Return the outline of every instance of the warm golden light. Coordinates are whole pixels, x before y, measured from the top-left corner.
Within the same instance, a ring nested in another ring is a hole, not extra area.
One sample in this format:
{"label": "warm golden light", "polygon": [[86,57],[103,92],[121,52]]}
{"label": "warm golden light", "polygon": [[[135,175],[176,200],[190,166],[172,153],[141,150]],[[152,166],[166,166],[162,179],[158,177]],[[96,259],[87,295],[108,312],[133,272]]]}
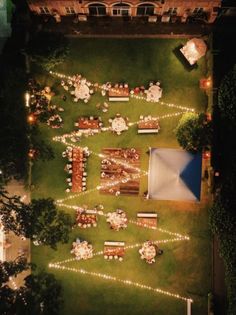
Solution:
{"label": "warm golden light", "polygon": [[35,150],[34,149],[30,149],[28,155],[29,158],[32,159],[35,157]]}
{"label": "warm golden light", "polygon": [[26,92],[25,94],[25,98],[26,104],[25,102],[26,107],[30,107],[29,106],[30,95],[29,92]]}
{"label": "warm golden light", "polygon": [[28,115],[27,119],[30,124],[32,124],[36,121],[36,117],[32,114]]}

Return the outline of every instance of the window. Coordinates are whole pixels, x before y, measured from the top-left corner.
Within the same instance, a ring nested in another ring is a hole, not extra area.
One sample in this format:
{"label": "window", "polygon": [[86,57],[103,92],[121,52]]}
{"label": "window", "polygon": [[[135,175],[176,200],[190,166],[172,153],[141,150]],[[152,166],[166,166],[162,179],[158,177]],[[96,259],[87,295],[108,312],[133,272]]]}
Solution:
{"label": "window", "polygon": [[102,16],[106,15],[106,9],[105,5],[97,3],[89,5],[89,15],[96,16]]}
{"label": "window", "polygon": [[137,10],[137,14],[138,16],[153,15],[154,13],[154,5],[150,4],[142,4],[138,6]]}
{"label": "window", "polygon": [[115,4],[113,7],[112,12],[113,16],[129,16],[130,12],[130,6],[127,4],[121,3],[119,4]]}
{"label": "window", "polygon": [[166,12],[171,15],[176,15],[177,13],[177,8],[175,7],[171,8],[170,7],[168,11]]}
{"label": "window", "polygon": [[204,9],[203,11],[203,8],[199,7],[197,9],[196,7],[193,11],[193,14],[199,14],[203,13]]}
{"label": "window", "polygon": [[50,14],[50,9],[49,11],[48,7],[39,7],[41,15],[42,14]]}
{"label": "window", "polygon": [[65,7],[66,13],[66,14],[70,15],[71,14],[75,14],[76,13],[73,7]]}

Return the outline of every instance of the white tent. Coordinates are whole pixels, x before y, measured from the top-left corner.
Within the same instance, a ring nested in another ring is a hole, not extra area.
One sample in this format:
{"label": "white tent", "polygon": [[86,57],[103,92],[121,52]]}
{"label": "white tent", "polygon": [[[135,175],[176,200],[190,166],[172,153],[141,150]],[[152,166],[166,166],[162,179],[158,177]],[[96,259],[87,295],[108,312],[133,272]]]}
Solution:
{"label": "white tent", "polygon": [[187,42],[180,50],[185,57],[191,65],[195,64],[197,61],[199,59],[206,54],[207,48],[206,44],[204,41],[204,40],[197,38],[193,38]]}
{"label": "white tent", "polygon": [[148,197],[152,199],[165,200],[182,200],[197,201],[200,199],[201,177],[201,154],[197,154],[195,155],[182,150],[158,148],[151,148],[150,151],[149,170],[148,187]]}

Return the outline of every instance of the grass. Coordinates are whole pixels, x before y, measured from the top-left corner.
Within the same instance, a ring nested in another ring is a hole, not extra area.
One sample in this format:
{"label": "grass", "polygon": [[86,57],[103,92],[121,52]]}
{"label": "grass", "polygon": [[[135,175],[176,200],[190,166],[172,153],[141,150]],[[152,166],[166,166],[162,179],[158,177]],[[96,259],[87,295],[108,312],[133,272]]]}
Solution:
{"label": "grass", "polygon": [[[165,253],[152,265],[148,265],[140,259],[137,248],[128,250],[122,263],[105,261],[101,255],[87,261],[79,262],[68,262],[65,266],[94,271],[145,284],[195,299],[194,300],[192,315],[205,314],[207,311],[207,294],[210,289],[210,236],[208,226],[206,198],[203,191],[203,202],[197,203],[144,200],[142,195],[147,189],[147,176],[141,178],[141,192],[139,197],[117,197],[100,195],[97,191],[80,196],[67,202],[67,204],[78,205],[86,204],[92,207],[99,203],[104,204],[106,213],[119,207],[124,209],[130,218],[135,219],[137,211],[157,211],[159,215],[159,227],[170,231],[190,235],[190,241],[173,242],[160,246]],[[72,39],[70,43],[70,55],[64,64],[58,67],[57,71],[68,75],[80,73],[93,82],[128,82],[131,87],[143,85],[147,86],[150,80],[160,80],[163,90],[163,102],[195,108],[198,112],[206,110],[207,102],[205,94],[199,90],[199,79],[206,73],[205,59],[200,60],[196,69],[188,72],[173,53],[174,48],[181,44],[183,40],[145,39],[140,40],[110,39]],[[186,303],[167,296],[105,280],[64,270],[50,269],[62,283],[65,303],[60,315],[93,314],[117,315],[122,314],[139,314],[178,315],[186,312]],[[51,196],[56,199],[67,198],[64,168],[65,162],[60,155],[65,146],[51,141],[53,136],[70,132],[77,117],[81,115],[101,116],[106,127],[109,119],[118,112],[135,122],[142,115],[153,115],[158,116],[179,111],[178,109],[134,99],[128,102],[111,104],[107,113],[98,112],[95,105],[106,100],[97,92],[87,104],[72,102],[69,95],[65,103],[59,97],[66,92],[60,87],[60,81],[54,77],[43,73],[36,76],[42,85],[51,85],[56,94],[51,103],[65,107],[63,115],[64,127],[60,131],[41,126],[42,137],[50,142],[55,152],[56,158],[48,162],[37,161],[33,167],[34,198]],[[97,228],[85,230],[73,229],[68,244],[58,246],[58,250],[54,251],[46,247],[32,247],[32,259],[39,267],[48,269],[48,263],[61,261],[72,257],[70,253],[71,244],[77,236],[92,243],[96,251],[102,250],[104,240],[118,240],[125,241],[127,245],[151,239],[155,240],[170,238],[170,236],[160,232],[139,228],[130,223],[126,230],[117,232],[111,231],[107,225],[105,219],[101,217]],[[100,153],[103,147],[136,147],[141,149],[141,169],[148,170],[148,156],[145,152],[151,147],[179,147],[173,132],[181,115],[176,117],[160,120],[161,132],[157,135],[138,135],[135,125],[119,136],[106,132],[82,140],[80,145],[89,147],[93,152]],[[92,154],[88,161],[88,191],[99,185],[100,169],[100,159]],[[73,210],[64,209],[73,215]]]}

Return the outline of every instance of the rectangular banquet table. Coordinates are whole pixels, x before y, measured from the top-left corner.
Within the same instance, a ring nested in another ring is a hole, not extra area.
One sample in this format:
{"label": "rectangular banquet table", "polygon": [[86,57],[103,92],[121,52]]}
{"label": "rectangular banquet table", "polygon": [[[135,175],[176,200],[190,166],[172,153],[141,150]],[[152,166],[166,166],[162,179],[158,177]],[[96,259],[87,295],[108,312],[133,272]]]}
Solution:
{"label": "rectangular banquet table", "polygon": [[144,213],[137,213],[137,221],[138,225],[145,226],[147,226],[151,228],[156,228],[157,226],[157,221],[158,217],[157,213],[146,213],[142,212]]}
{"label": "rectangular banquet table", "polygon": [[98,129],[100,128],[99,123],[100,123],[98,118],[91,119],[86,117],[87,118],[83,117],[82,117],[78,119],[78,126],[76,126],[80,129]]}
{"label": "rectangular banquet table", "polygon": [[125,243],[124,242],[120,242],[114,241],[115,242],[110,241],[106,241],[105,243],[104,241],[104,255],[110,256],[114,256],[123,257],[125,253],[125,249],[124,247]]}
{"label": "rectangular banquet table", "polygon": [[82,185],[83,169],[83,165],[82,167],[83,161],[83,150],[79,148],[73,148],[72,155],[72,192],[81,192],[82,190]]}
{"label": "rectangular banquet table", "polygon": [[108,91],[109,101],[129,101],[129,88],[112,88]]}
{"label": "rectangular banquet table", "polygon": [[140,121],[138,124],[138,133],[158,133],[160,128],[159,125],[158,121],[154,120],[149,120],[147,121]]}

